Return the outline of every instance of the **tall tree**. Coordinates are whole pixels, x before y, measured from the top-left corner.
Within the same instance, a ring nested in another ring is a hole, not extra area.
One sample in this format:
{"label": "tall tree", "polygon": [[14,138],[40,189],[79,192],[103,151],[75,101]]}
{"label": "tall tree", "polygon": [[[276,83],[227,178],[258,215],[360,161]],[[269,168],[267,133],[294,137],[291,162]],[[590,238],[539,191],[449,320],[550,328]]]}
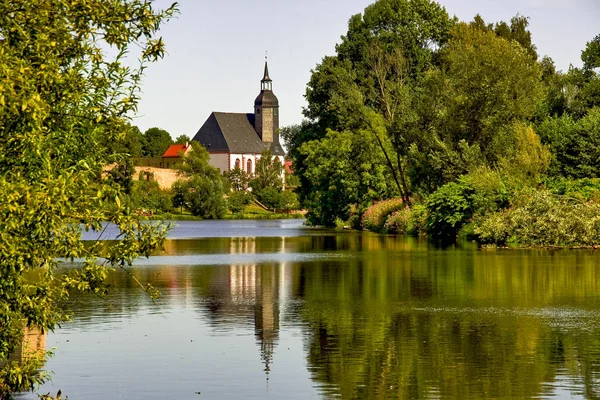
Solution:
{"label": "tall tree", "polygon": [[191,143],[191,138],[188,136],[184,134],[179,136],[175,139],[175,144],[182,144]]}
{"label": "tall tree", "polygon": [[[425,78],[426,71],[439,63],[439,49],[449,40],[451,27],[455,24],[455,19],[449,17],[445,9],[437,3],[429,0],[379,0],[365,9],[364,14],[357,14],[350,19],[347,33],[336,48],[337,56],[324,58],[314,71],[308,84],[306,96],[308,105],[303,114],[310,120],[302,125],[302,132],[294,136],[294,145],[289,150],[294,160],[295,171],[301,180],[300,199],[307,198],[313,186],[304,176],[306,154],[296,151],[306,141],[325,138],[329,129],[339,132],[350,132],[367,134],[376,143],[379,156],[373,158],[383,164],[396,187],[395,192],[409,202],[411,189],[406,170],[408,151],[413,141],[420,140],[421,128],[415,117],[415,108],[419,103],[412,98]],[[386,190],[372,197],[385,197],[390,193],[386,185]],[[360,143],[361,139],[357,136],[355,149],[366,149]],[[357,163],[366,157],[353,151]]]}
{"label": "tall tree", "polygon": [[194,215],[209,219],[214,219],[221,218],[227,210],[227,205],[224,197],[225,191],[225,187],[224,180],[217,169],[209,164],[209,153],[199,142],[193,141],[191,144],[192,148],[183,157],[181,162],[175,166],[182,178],[176,181],[172,188],[175,207],[179,207],[184,206]]}
{"label": "tall tree", "polygon": [[[515,133],[511,126],[516,122],[530,120],[542,99],[541,68],[518,43],[498,37],[494,32],[484,31],[466,24],[458,24],[453,31],[453,37],[442,53],[443,70],[440,75],[430,75],[442,88],[440,117],[432,127],[443,144],[439,150],[455,152],[448,158],[464,159],[464,149],[475,146],[481,151],[481,164],[493,165],[512,148]],[[469,172],[457,170],[457,174]]]}
{"label": "tall tree", "polygon": [[[0,2],[0,126],[0,360],[6,360],[21,343],[24,325],[45,331],[53,329],[68,316],[60,307],[71,289],[90,292],[103,292],[107,265],[125,266],[141,255],[148,255],[165,237],[164,225],[143,224],[122,202],[123,189],[102,179],[102,171],[111,160],[107,143],[120,140],[129,128],[128,115],[135,111],[139,98],[140,82],[146,66],[164,55],[164,43],[157,35],[160,26],[176,12],[175,4],[164,11],[154,10],[152,2],[132,0],[86,0],[71,2],[56,0],[12,0]],[[45,354],[27,359],[22,365],[3,361],[0,367],[0,398],[7,398],[12,392],[28,390],[45,379],[41,368]],[[81,229],[99,234],[107,221],[115,224],[121,232],[119,242],[107,247],[99,243],[83,243]],[[62,276],[54,273],[66,258],[84,260],[84,265]],[[124,57],[130,51],[140,51],[138,68],[124,65]]]}
{"label": "tall tree", "polygon": [[173,142],[170,134],[165,130],[155,127],[149,129],[144,133],[143,148],[143,155],[150,157],[158,157],[163,155],[164,153]]}
{"label": "tall tree", "polygon": [[283,190],[283,181],[282,177],[283,171],[283,166],[279,158],[272,155],[271,151],[267,149],[261,155],[260,159],[257,160],[255,170],[255,177],[251,180],[250,184],[253,189],[253,191],[258,192],[267,188],[273,188],[279,191]]}

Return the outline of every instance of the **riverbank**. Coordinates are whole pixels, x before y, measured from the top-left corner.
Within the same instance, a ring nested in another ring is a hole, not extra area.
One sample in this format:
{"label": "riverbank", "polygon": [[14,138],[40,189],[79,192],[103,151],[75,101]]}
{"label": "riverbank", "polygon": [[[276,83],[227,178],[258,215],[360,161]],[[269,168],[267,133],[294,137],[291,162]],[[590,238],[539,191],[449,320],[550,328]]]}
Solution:
{"label": "riverbank", "polygon": [[[452,183],[442,187],[425,201],[407,207],[398,199],[387,200],[375,204],[364,212],[360,219],[360,228],[379,233],[404,234],[415,236],[426,236],[433,241],[447,243],[455,241],[459,238],[477,242],[480,246],[502,248],[557,249],[600,249],[600,204],[597,199],[597,190],[559,190],[553,187],[523,188],[510,194],[502,193],[483,193],[463,182],[459,184]],[[584,188],[589,189],[590,184]]]}
{"label": "riverbank", "polygon": [[[221,219],[226,220],[264,220],[287,219],[301,219],[305,218],[306,211],[302,210],[295,210],[288,212],[275,212],[263,209],[252,204],[245,207],[244,212],[240,213],[233,213],[229,212]],[[200,221],[204,219],[193,215],[187,211],[180,213],[168,213],[154,214],[148,217],[149,220],[163,220],[186,221]]]}

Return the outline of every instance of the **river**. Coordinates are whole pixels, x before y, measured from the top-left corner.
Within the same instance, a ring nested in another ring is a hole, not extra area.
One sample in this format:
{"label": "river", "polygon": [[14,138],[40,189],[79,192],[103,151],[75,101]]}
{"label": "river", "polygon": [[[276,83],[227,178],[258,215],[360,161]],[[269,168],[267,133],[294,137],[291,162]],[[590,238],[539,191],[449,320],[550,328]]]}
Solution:
{"label": "river", "polygon": [[471,244],[439,249],[420,239],[346,231],[341,232],[303,227],[301,220],[253,221],[177,222],[163,251],[135,262],[129,271],[143,282],[150,282],[161,290],[162,297],[152,302],[125,271],[116,270],[107,278],[112,290],[106,297],[75,295],[67,306],[74,312],[73,321],[45,338],[46,348],[57,348],[46,367],[54,372],[54,380],[41,388],[41,393],[61,391],[71,399],[291,399],[332,398],[355,399],[382,398],[413,399],[600,399],[600,254],[591,250],[563,251],[482,250]]}

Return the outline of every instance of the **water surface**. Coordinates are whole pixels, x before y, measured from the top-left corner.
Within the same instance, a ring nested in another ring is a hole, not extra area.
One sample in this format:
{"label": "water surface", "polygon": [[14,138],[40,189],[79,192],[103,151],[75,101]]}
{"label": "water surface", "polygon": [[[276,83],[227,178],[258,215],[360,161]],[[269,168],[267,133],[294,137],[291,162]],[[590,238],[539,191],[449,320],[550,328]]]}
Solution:
{"label": "water surface", "polygon": [[[437,250],[422,240],[357,232],[341,232],[304,228],[299,220],[277,221],[227,221],[178,223],[163,251],[148,259],[139,259],[129,271],[143,282],[149,282],[160,288],[164,296],[152,303],[125,271],[116,271],[108,277],[112,289],[108,297],[75,296],[69,304],[75,320],[45,339],[48,348],[56,347],[56,353],[46,366],[55,372],[54,382],[43,387],[43,393],[60,389],[72,399],[305,399],[310,398],[489,399],[593,399],[600,398],[600,257],[595,251],[488,251],[469,245]],[[110,226],[105,233],[114,236]]]}

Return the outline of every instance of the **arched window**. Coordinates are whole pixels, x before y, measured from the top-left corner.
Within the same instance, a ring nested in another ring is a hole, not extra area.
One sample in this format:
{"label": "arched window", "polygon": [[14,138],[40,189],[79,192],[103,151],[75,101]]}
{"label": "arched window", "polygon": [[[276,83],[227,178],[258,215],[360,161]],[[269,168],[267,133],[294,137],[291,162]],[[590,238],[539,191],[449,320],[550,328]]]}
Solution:
{"label": "arched window", "polygon": [[235,162],[235,168],[239,169],[241,167],[240,160],[238,157]]}
{"label": "arched window", "polygon": [[249,159],[247,161],[247,173],[252,174],[253,170],[252,172],[252,161],[253,160]]}

